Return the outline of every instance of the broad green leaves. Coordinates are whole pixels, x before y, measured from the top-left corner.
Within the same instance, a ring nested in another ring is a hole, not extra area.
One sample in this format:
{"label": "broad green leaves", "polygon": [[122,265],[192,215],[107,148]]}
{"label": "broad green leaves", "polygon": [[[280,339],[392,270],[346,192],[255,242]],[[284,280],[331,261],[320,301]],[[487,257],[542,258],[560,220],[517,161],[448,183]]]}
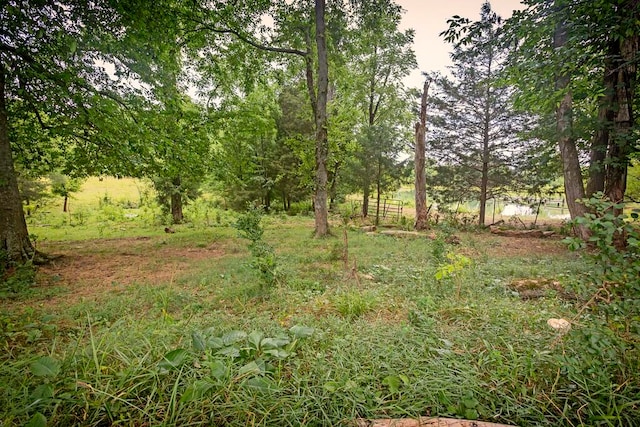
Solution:
{"label": "broad green leaves", "polygon": [[32,363],[30,367],[32,373],[36,376],[43,377],[52,378],[58,375],[60,371],[60,362],[55,359],[51,357],[45,356]]}
{"label": "broad green leaves", "polygon": [[279,390],[278,379],[285,361],[293,357],[302,340],[311,337],[315,329],[295,324],[289,331],[288,335],[266,337],[261,331],[253,331],[248,334],[243,331],[234,330],[221,335],[213,334],[211,330],[192,333],[193,353],[185,349],[177,349],[167,353],[159,364],[160,369],[166,372],[166,368],[176,369],[190,359],[194,359],[194,364],[204,367],[203,378],[194,381],[186,389],[179,400],[184,403],[196,401],[236,383],[260,393],[271,393]]}

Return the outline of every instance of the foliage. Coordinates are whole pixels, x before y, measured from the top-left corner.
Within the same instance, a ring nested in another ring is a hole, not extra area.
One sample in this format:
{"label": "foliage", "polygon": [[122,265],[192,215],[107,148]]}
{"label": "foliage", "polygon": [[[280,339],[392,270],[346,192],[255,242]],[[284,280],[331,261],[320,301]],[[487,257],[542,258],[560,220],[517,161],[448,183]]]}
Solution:
{"label": "foliage", "polygon": [[[451,262],[443,254],[451,248],[430,239],[399,239],[348,230],[350,259],[357,260],[359,286],[346,287],[342,259],[327,259],[334,240],[309,239],[309,217],[262,216],[271,225],[251,235],[270,242],[278,252],[278,266],[287,272],[288,280],[266,299],[256,293],[254,272],[246,266],[242,240],[231,226],[208,227],[203,223],[176,226],[176,234],[167,235],[158,227],[147,227],[144,218],[112,221],[104,235],[128,238],[93,241],[95,197],[89,197],[87,226],[37,227],[44,249],[79,247],[100,266],[136,256],[136,269],[143,269],[134,287],[115,282],[94,286],[90,298],[72,298],[79,284],[71,278],[69,284],[41,271],[41,277],[56,286],[38,286],[38,294],[23,295],[19,301],[5,300],[0,320],[0,383],[0,416],[6,423],[23,425],[40,414],[52,425],[96,424],[219,425],[335,425],[350,419],[433,415],[472,418],[517,425],[593,425],[605,418],[610,425],[632,425],[637,416],[637,354],[628,343],[624,353],[617,337],[589,311],[561,338],[545,326],[549,317],[573,318],[580,310],[554,293],[541,300],[523,301],[507,287],[514,277],[548,278],[565,283],[595,267],[592,261],[564,253],[556,241],[533,242],[544,247],[520,257],[501,248],[506,239],[491,235],[464,233],[455,253],[471,258],[474,265],[456,272],[457,278],[435,279],[438,268]],[[288,329],[297,323],[315,329],[312,338],[299,341],[292,353],[283,357],[296,336]],[[144,268],[172,272],[145,283]],[[49,225],[61,212],[39,213],[34,219]],[[460,298],[451,285],[459,278]],[[266,339],[284,340],[270,348]],[[77,205],[87,198],[79,192]],[[442,238],[453,230],[441,229]]]}
{"label": "foliage", "polygon": [[378,298],[375,293],[369,292],[347,291],[342,291],[333,296],[332,303],[336,308],[340,315],[349,320],[353,320],[358,318],[369,312],[373,311],[379,304]]}
{"label": "foliage", "polygon": [[[597,314],[603,314],[606,318],[609,327],[620,334],[629,333],[640,335],[640,320],[637,315],[640,309],[640,234],[636,222],[631,222],[626,215],[615,215],[614,209],[623,210],[625,204],[615,204],[609,201],[600,193],[596,193],[593,197],[582,202],[592,211],[575,219],[574,223],[586,226],[592,235],[587,242],[574,237],[566,240],[572,250],[585,250],[585,256],[591,259],[596,268],[586,276],[579,291],[592,304],[590,308]],[[589,246],[593,250],[586,250]]]}
{"label": "foliage", "polygon": [[346,54],[347,58],[341,69],[336,90],[342,105],[334,107],[338,114],[350,114],[350,118],[342,117],[342,125],[349,124],[357,146],[350,149],[348,140],[343,141],[342,153],[351,155],[344,158],[335,157],[333,161],[342,166],[342,180],[351,188],[359,190],[363,194],[362,215],[369,215],[369,197],[374,191],[378,198],[387,190],[397,188],[404,171],[404,163],[398,160],[411,137],[413,114],[411,110],[412,100],[402,81],[416,66],[415,55],[411,46],[414,36],[413,30],[400,31],[401,7],[387,0],[361,1],[353,12],[354,28],[345,35],[350,42]]}
{"label": "foliage", "polygon": [[0,250],[0,299],[18,297],[34,285],[36,281],[36,271],[32,262],[28,261],[22,264],[16,265],[8,261],[6,251]]}
{"label": "foliage", "polygon": [[273,392],[279,390],[278,380],[283,373],[283,365],[286,360],[294,358],[301,341],[313,335],[314,329],[296,324],[288,330],[290,335],[282,335],[274,337],[265,337],[263,333],[255,331],[248,334],[242,331],[231,331],[221,335],[212,334],[212,328],[203,332],[196,331],[192,333],[192,348],[195,353],[193,356],[188,350],[180,348],[173,350],[166,354],[158,365],[161,371],[165,371],[178,369],[186,363],[189,357],[200,356],[210,375],[206,375],[187,386],[180,399],[180,403],[198,402],[213,394],[222,392],[233,383],[261,392]]}
{"label": "foliage", "polygon": [[[514,108],[511,101],[515,89],[502,79],[507,63],[507,57],[510,47],[502,40],[503,20],[492,11],[488,1],[482,5],[480,21],[472,22],[465,18],[457,17],[449,20],[450,29],[442,33],[446,41],[453,43],[451,77],[433,76],[434,89],[431,104],[428,154],[436,171],[427,178],[433,194],[440,204],[478,200],[480,204],[479,225],[484,226],[487,200],[517,189],[537,190],[545,183],[538,168],[542,165],[538,160],[540,141],[524,131],[532,125],[526,115]],[[532,180],[526,173],[540,178]]]}
{"label": "foliage", "polygon": [[281,273],[278,268],[277,258],[273,247],[263,240],[263,236],[264,230],[261,224],[262,216],[261,208],[255,207],[250,209],[239,217],[235,225],[241,236],[250,241],[249,248],[252,255],[251,266],[258,272],[260,280],[260,285],[263,290],[269,290],[282,281]]}

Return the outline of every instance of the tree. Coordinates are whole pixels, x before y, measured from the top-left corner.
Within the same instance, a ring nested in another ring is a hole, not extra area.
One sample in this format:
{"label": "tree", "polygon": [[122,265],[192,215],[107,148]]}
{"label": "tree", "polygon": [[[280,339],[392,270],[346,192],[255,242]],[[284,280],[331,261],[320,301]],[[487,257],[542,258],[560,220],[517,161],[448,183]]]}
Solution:
{"label": "tree", "polygon": [[[113,5],[105,1],[89,2],[70,0],[63,2],[21,2],[10,0],[3,2],[0,11],[0,205],[0,250],[6,252],[8,263],[40,258],[30,242],[18,189],[13,149],[30,146],[23,138],[27,133],[17,131],[29,125],[40,127],[45,140],[70,149],[65,156],[65,172],[81,173],[117,170],[121,172],[134,170],[144,151],[145,138],[136,138],[139,132],[135,110],[150,99],[143,85],[132,85],[132,81],[155,83],[163,67],[149,66],[169,27],[163,22],[141,26],[149,6],[146,2],[120,2]],[[141,49],[137,42],[146,38],[146,49]],[[111,75],[105,71],[104,66],[113,66],[115,70]]]}
{"label": "tree", "polygon": [[[452,68],[453,79],[443,77],[436,79],[439,92],[434,101],[437,116],[434,120],[435,127],[431,141],[432,158],[439,167],[439,173],[432,178],[441,187],[451,187],[452,173],[463,174],[458,182],[461,188],[454,190],[456,196],[467,193],[467,189],[473,189],[479,201],[479,226],[485,225],[487,200],[515,184],[514,163],[526,152],[524,143],[517,138],[524,125],[522,115],[513,109],[510,102],[512,88],[499,81],[505,63],[507,48],[500,37],[502,21],[491,9],[490,3],[482,4],[480,21],[474,22],[458,17],[450,20],[450,28],[443,33],[445,40],[455,43],[452,57],[454,64]],[[446,165],[455,167],[453,171],[447,171]]]}
{"label": "tree", "polygon": [[[328,80],[329,76],[328,63],[328,50],[326,28],[326,0],[314,0],[312,8],[308,0],[300,0],[292,2],[235,2],[231,4],[221,0],[210,2],[195,2],[195,7],[179,9],[178,13],[184,19],[186,36],[185,45],[190,46],[201,64],[200,69],[205,75],[215,75],[221,71],[219,66],[209,59],[212,52],[218,52],[221,45],[225,47],[231,47],[241,54],[231,61],[232,66],[240,62],[239,58],[243,57],[256,67],[255,58],[245,52],[247,48],[275,55],[292,55],[303,59],[308,94],[314,116],[315,128],[315,173],[314,186],[315,234],[319,237],[329,234],[327,203],[328,183],[327,161],[329,152],[327,125]],[[265,25],[263,19],[265,15],[272,17],[273,25]]]}
{"label": "tree", "polygon": [[[577,2],[558,0],[552,3],[542,0],[528,1],[528,7],[509,20],[507,35],[518,44],[510,61],[509,70],[512,82],[518,86],[518,103],[545,120],[559,107],[557,119],[561,133],[556,134],[564,165],[567,200],[573,217],[581,215],[585,210],[576,199],[603,189],[611,201],[621,201],[625,193],[626,171],[630,158],[638,148],[634,143],[635,124],[633,106],[637,101],[635,93],[636,72],[638,60],[639,6],[636,0]],[[586,150],[591,151],[586,192],[580,171],[585,165],[584,159]]]}
{"label": "tree", "polygon": [[268,87],[258,87],[248,95],[227,100],[217,114],[219,124],[213,154],[215,164],[214,173],[217,179],[223,183],[225,196],[232,208],[240,210],[246,209],[248,203],[257,203],[269,210],[274,194],[274,190],[278,172],[273,171],[273,161],[275,160],[277,127],[276,123],[279,113],[273,89]]}
{"label": "tree", "polygon": [[339,82],[337,90],[355,90],[355,102],[360,111],[360,121],[354,130],[359,135],[360,149],[355,152],[356,170],[355,177],[363,194],[362,214],[366,217],[369,212],[369,200],[372,189],[376,190],[377,199],[376,222],[379,216],[379,205],[381,194],[385,187],[385,181],[389,178],[393,181],[399,174],[398,154],[406,144],[407,138],[402,130],[409,128],[410,105],[402,80],[406,76],[416,67],[416,61],[412,46],[414,34],[413,30],[400,31],[401,7],[388,0],[361,0],[356,3],[353,29],[349,34],[350,44],[348,65],[355,73],[348,82]]}
{"label": "tree", "polygon": [[82,184],[82,180],[77,178],[72,178],[58,173],[54,173],[49,176],[51,184],[51,192],[55,195],[60,196],[64,198],[63,207],[63,212],[68,212],[68,199],[72,193],[76,192],[80,190]]}
{"label": "tree", "polygon": [[315,213],[315,233],[318,238],[329,234],[327,203],[328,199],[328,176],[327,163],[329,151],[327,127],[328,77],[328,62],[325,13],[326,7],[325,0],[315,0],[315,9],[316,44],[317,52],[317,90],[314,104],[316,132],[316,167],[314,207]]}
{"label": "tree", "polygon": [[421,103],[419,119],[415,126],[415,176],[415,199],[416,215],[414,227],[417,230],[424,230],[428,228],[428,213],[426,203],[426,157],[426,130],[427,108],[428,92],[430,81],[427,77],[425,81],[421,98]]}
{"label": "tree", "polygon": [[[569,210],[572,218],[584,215],[586,208],[580,201],[585,195],[579,159],[572,128],[572,109],[573,97],[569,87],[570,77],[563,69],[556,70],[555,86],[556,90],[563,93],[562,97],[556,109],[556,125],[560,155],[562,160],[565,192]],[[567,43],[568,34],[567,23],[559,20],[556,24],[553,40],[554,49],[562,49]],[[579,236],[585,240],[589,237],[586,227],[578,227]],[[559,10],[563,6],[556,0],[556,6]]]}

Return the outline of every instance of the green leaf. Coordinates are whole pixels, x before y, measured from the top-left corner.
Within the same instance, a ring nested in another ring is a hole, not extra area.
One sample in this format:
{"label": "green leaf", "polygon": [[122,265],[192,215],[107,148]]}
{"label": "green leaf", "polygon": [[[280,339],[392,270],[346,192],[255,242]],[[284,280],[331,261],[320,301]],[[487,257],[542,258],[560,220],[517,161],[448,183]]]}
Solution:
{"label": "green leaf", "polygon": [[232,331],[222,336],[222,340],[225,346],[228,346],[234,344],[247,338],[247,334],[245,332],[241,331]]}
{"label": "green leaf", "polygon": [[184,403],[196,401],[202,399],[206,393],[208,393],[211,389],[215,387],[215,384],[209,381],[205,380],[197,380],[187,388],[182,396],[180,400],[181,403]]}
{"label": "green leaf", "polygon": [[267,349],[275,349],[284,347],[290,343],[290,340],[287,338],[264,338],[261,342],[261,347]]}
{"label": "green leaf", "polygon": [[238,372],[239,375],[259,375],[264,373],[264,364],[262,364],[262,368],[256,361],[252,361],[240,368]]}
{"label": "green leaf", "polygon": [[401,379],[397,376],[389,375],[391,376],[387,376],[383,379],[382,384],[388,387],[390,392],[394,394],[399,392],[400,386],[402,383]]}
{"label": "green leaf", "polygon": [[45,427],[47,426],[47,422],[46,417],[42,414],[38,412],[38,413],[34,414],[30,420],[25,425],[25,427]]}
{"label": "green leaf", "polygon": [[223,341],[222,338],[218,337],[209,337],[206,344],[207,348],[214,349],[220,349],[224,347],[225,346]]}
{"label": "green leaf", "polygon": [[300,325],[294,325],[294,326],[290,328],[290,332],[292,333],[295,338],[306,338],[311,336],[314,332],[314,328],[302,326]]}
{"label": "green leaf", "polygon": [[49,384],[41,384],[35,389],[31,395],[32,400],[48,399],[53,398],[54,394],[54,389],[53,385]]}
{"label": "green leaf", "polygon": [[340,387],[340,384],[334,381],[328,381],[323,385],[324,389],[331,393],[333,393],[337,391]]}
{"label": "green leaf", "polygon": [[60,371],[60,362],[53,358],[46,356],[39,359],[31,364],[31,371],[35,376],[42,377],[49,377],[54,378]]}
{"label": "green leaf", "polygon": [[204,337],[200,332],[194,331],[192,334],[192,344],[194,348],[198,351],[204,351],[207,347],[207,342],[206,342]]}
{"label": "green leaf", "polygon": [[264,354],[270,355],[278,359],[284,359],[290,356],[290,353],[287,351],[282,349],[275,348],[275,349],[264,350]]}
{"label": "green leaf", "polygon": [[211,362],[210,367],[211,375],[216,379],[221,381],[225,379],[228,375],[229,370],[227,366],[223,361],[219,360],[215,360]]}
{"label": "green leaf", "polygon": [[188,354],[187,350],[183,349],[177,349],[171,351],[164,356],[162,361],[159,362],[158,366],[162,369],[170,370],[175,369],[179,367],[184,363],[186,358]]}
{"label": "green leaf", "polygon": [[253,345],[254,350],[259,350],[260,348],[261,342],[263,339],[263,335],[262,333],[257,331],[252,331],[248,336],[248,342]]}
{"label": "green leaf", "polygon": [[477,410],[473,409],[465,409],[464,413],[464,417],[467,419],[472,420],[477,420],[478,418],[478,414]]}
{"label": "green leaf", "polygon": [[275,382],[275,381],[270,378],[266,377],[254,377],[247,380],[244,384],[246,387],[255,389],[260,392],[265,393],[270,393],[279,391],[279,388]]}
{"label": "green leaf", "polygon": [[235,359],[236,358],[240,357],[240,351],[238,348],[234,347],[226,347],[216,352],[216,355],[227,356]]}

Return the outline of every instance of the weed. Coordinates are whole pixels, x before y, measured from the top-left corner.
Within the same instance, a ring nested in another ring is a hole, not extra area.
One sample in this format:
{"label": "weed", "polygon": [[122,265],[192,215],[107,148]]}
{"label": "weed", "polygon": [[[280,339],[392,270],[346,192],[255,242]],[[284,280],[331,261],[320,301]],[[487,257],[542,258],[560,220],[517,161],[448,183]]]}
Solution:
{"label": "weed", "polygon": [[[15,298],[25,294],[35,283],[35,268],[32,262],[30,261],[17,265],[9,263],[6,259],[6,251],[0,251],[0,266],[2,266],[0,272],[0,299],[5,298]],[[6,265],[10,267],[6,271],[3,267]]]}
{"label": "weed", "polygon": [[274,287],[282,279],[277,265],[277,261],[274,248],[263,240],[264,229],[261,224],[262,218],[262,214],[258,208],[250,208],[247,212],[239,217],[235,225],[242,237],[250,240],[249,249],[252,255],[251,266],[259,273],[261,287],[266,290]]}
{"label": "weed", "polygon": [[355,319],[375,309],[379,303],[376,295],[370,292],[348,291],[344,291],[336,294],[332,299],[332,303],[340,314],[345,318],[349,320]]}

